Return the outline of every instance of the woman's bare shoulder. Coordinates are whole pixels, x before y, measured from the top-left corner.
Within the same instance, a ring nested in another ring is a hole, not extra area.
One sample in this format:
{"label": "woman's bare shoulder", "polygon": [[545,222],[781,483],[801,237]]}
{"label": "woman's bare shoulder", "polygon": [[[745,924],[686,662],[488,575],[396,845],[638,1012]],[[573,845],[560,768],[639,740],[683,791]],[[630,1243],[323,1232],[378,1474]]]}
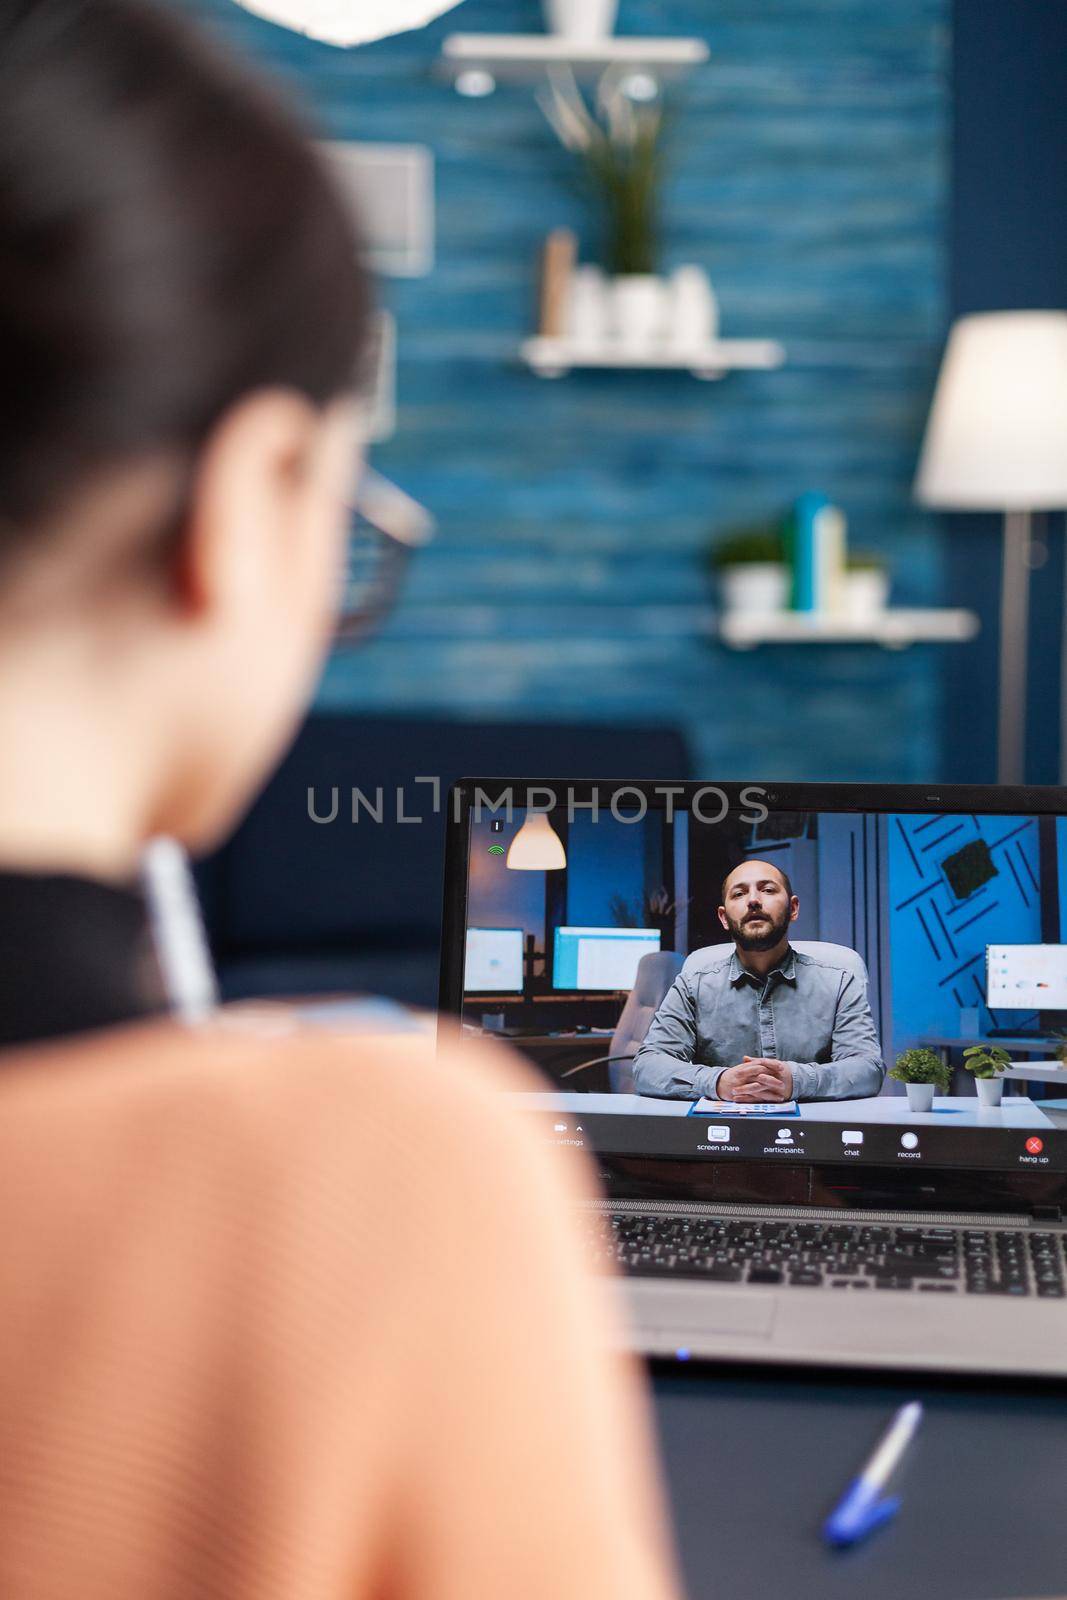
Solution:
{"label": "woman's bare shoulder", "polygon": [[[184,1027],[167,1020],[135,1024],[4,1052],[0,1058],[0,1132],[40,1124],[58,1141],[67,1125],[87,1138],[94,1129],[158,1126],[176,1139],[189,1138],[193,1130],[223,1130],[239,1144],[245,1134],[261,1147],[269,1143],[272,1126],[291,1159],[303,1139],[362,1145],[380,1128],[410,1127],[416,1145],[447,1144],[449,1127],[511,1124],[514,1091],[539,1086],[528,1069],[507,1048],[462,1034],[451,1024],[436,1029],[432,1018],[412,1016],[410,1028],[350,1030],[303,1024],[295,1013],[278,1005],[228,1008],[204,1027]],[[437,1139],[422,1139],[419,1128],[435,1127]]]}

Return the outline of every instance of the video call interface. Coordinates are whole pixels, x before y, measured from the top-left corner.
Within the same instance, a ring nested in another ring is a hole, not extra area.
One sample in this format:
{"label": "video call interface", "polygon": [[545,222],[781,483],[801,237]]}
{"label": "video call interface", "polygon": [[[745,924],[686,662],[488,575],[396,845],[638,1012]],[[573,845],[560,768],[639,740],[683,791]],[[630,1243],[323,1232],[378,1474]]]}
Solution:
{"label": "video call interface", "polygon": [[562,806],[471,811],[462,1017],[465,1029],[505,1039],[528,1059],[537,1074],[523,1103],[544,1115],[556,1140],[618,1153],[692,1157],[1067,1170],[1067,819],[1051,816],[769,811],[761,804],[706,823],[687,810],[634,806],[630,815]]}

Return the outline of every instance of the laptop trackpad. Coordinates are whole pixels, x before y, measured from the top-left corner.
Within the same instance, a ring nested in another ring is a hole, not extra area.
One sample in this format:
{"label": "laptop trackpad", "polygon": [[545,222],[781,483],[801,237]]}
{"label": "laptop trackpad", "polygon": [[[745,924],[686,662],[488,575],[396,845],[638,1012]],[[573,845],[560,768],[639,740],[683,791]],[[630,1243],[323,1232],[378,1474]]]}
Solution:
{"label": "laptop trackpad", "polygon": [[671,1285],[631,1279],[627,1286],[627,1296],[638,1327],[682,1333],[770,1338],[778,1305],[776,1297],[708,1290],[694,1285]]}

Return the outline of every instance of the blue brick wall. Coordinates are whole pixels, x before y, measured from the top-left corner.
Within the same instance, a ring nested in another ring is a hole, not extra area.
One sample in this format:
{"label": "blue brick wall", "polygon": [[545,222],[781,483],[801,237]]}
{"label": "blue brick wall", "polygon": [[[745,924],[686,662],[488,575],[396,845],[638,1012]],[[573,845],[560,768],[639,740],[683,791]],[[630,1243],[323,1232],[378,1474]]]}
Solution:
{"label": "blue brick wall", "polygon": [[[327,707],[435,708],[473,716],[679,720],[690,733],[706,776],[910,780],[943,777],[943,650],[801,647],[733,655],[706,637],[712,597],[702,560],[713,532],[771,512],[808,487],[824,490],[847,508],[855,542],[892,558],[897,601],[945,605],[939,524],[911,506],[910,484],[945,325],[949,30],[947,0],[760,0],[679,0],[669,8],[669,31],[706,37],[712,59],[673,93],[666,263],[704,262],[720,295],[724,334],[778,337],[790,352],[785,369],[702,384],[682,374],[583,373],[550,383],[520,367],[515,349],[533,321],[537,248],[553,223],[585,224],[568,165],[526,89],[505,88],[486,101],[466,101],[433,77],[432,64],[448,30],[525,31],[540,26],[537,0],[470,0],[428,30],[347,54],[266,26],[223,0],[180,0],[297,85],[329,137],[427,142],[437,157],[437,270],[426,280],[384,286],[400,321],[399,435],[377,451],[376,463],[437,513],[440,537],[417,559],[403,605],[384,633],[360,653],[331,660],[319,693]],[[663,32],[663,9],[653,0],[621,0],[620,32]]]}

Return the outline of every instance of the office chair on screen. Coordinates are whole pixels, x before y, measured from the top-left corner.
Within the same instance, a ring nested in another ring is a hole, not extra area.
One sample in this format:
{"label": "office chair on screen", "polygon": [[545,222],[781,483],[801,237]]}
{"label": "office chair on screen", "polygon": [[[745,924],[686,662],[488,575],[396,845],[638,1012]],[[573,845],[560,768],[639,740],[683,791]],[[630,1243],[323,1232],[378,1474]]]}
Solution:
{"label": "office chair on screen", "polygon": [[[607,1066],[611,1093],[635,1093],[631,1064],[658,1009],[679,972],[685,958],[682,952],[661,951],[645,954],[638,963],[634,984],[627,998],[612,1037],[608,1054],[592,1058],[568,1069],[561,1076],[561,1083],[594,1067]],[[570,1085],[579,1090],[586,1088],[584,1083]]]}
{"label": "office chair on screen", "polygon": [[869,974],[866,964],[858,952],[850,947],[828,941],[802,940],[791,941],[793,949],[802,954],[806,954],[816,959],[822,958],[832,963],[838,964],[861,979],[866,987],[869,987]]}

